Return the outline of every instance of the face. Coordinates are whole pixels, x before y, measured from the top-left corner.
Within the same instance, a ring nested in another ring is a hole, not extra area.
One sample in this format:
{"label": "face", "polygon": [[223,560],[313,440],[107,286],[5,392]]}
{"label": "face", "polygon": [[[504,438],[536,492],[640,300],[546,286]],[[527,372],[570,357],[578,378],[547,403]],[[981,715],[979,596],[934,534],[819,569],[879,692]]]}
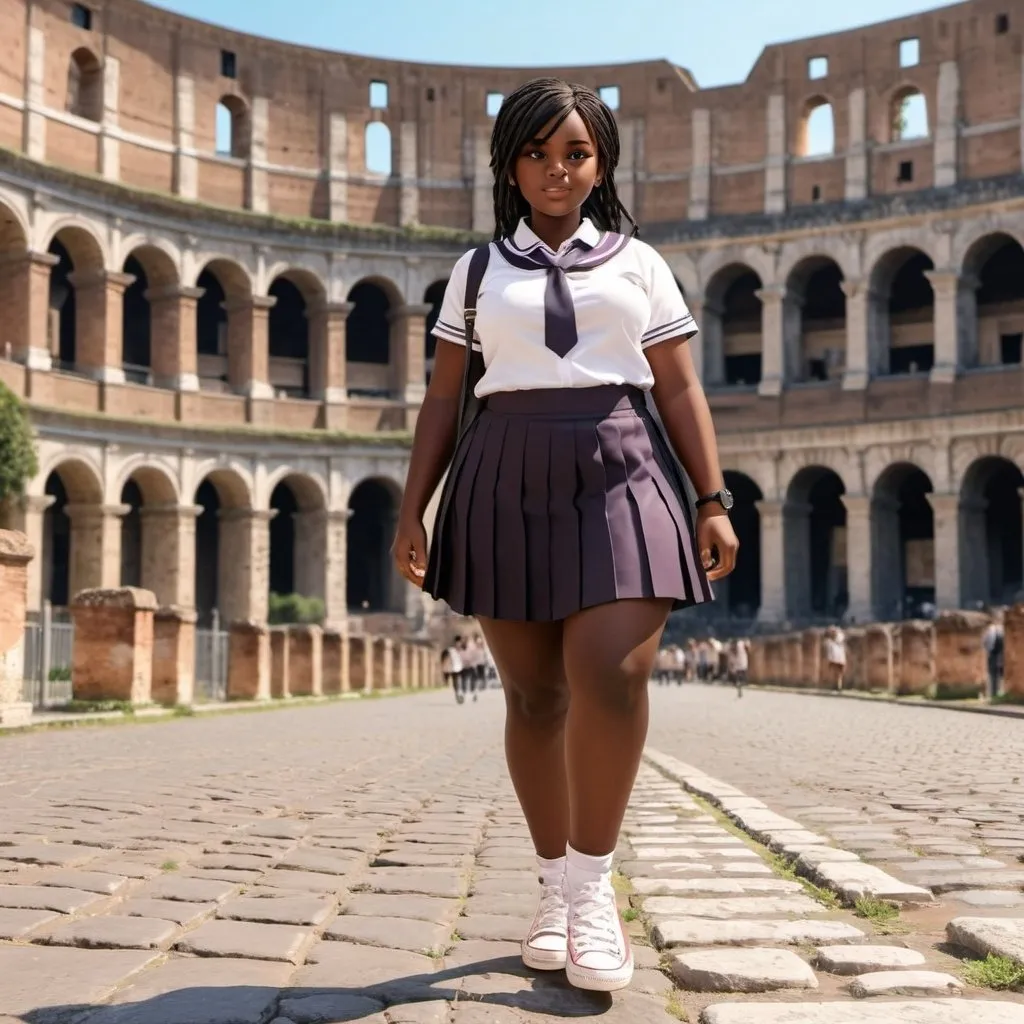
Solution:
{"label": "face", "polygon": [[[514,181],[535,215],[554,218],[576,215],[596,185],[600,184],[603,170],[596,145],[579,113],[574,110],[545,142],[534,140],[527,143],[521,151],[514,166]],[[545,138],[551,128],[549,123],[539,134]]]}

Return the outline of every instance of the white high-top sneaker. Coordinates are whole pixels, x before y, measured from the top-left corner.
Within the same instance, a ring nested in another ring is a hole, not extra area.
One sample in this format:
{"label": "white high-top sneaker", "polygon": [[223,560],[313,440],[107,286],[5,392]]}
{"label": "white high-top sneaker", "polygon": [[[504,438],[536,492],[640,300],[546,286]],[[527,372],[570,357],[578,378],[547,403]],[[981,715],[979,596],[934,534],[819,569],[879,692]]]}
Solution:
{"label": "white high-top sneaker", "polygon": [[543,884],[538,908],[526,938],[522,942],[522,960],[528,968],[544,971],[560,970],[566,967],[567,949],[567,924],[568,910],[564,879],[555,884]]}
{"label": "white high-top sneaker", "polygon": [[569,900],[567,978],[572,985],[580,989],[609,992],[625,988],[632,979],[634,964],[631,946],[622,926],[610,874],[595,874],[578,870],[570,864],[567,869],[567,887]]}

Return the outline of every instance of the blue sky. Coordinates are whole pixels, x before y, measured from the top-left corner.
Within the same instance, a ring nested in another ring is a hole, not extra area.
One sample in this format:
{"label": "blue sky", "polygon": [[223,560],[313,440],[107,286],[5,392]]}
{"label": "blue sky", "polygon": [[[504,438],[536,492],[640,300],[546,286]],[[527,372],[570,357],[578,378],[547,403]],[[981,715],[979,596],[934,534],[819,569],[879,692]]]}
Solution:
{"label": "blue sky", "polygon": [[589,0],[581,5],[547,0],[520,0],[515,5],[487,0],[384,0],[375,4],[359,0],[164,0],[158,6],[244,31],[336,50],[400,59],[460,64],[530,66],[609,63],[665,58],[690,69],[703,87],[743,81],[765,44],[817,35],[920,12],[940,5],[926,0],[862,0],[848,6],[816,0],[711,0]]}

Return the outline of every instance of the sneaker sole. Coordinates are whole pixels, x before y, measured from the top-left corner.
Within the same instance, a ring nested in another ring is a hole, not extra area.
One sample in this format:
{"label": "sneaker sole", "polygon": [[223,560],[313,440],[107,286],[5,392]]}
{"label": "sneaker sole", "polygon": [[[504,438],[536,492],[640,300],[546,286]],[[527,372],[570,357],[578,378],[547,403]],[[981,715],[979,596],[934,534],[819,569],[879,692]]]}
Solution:
{"label": "sneaker sole", "polygon": [[565,969],[567,960],[566,951],[536,950],[530,947],[524,942],[521,946],[521,955],[524,965],[529,969],[541,971],[555,971]]}
{"label": "sneaker sole", "polygon": [[634,971],[632,962],[628,967],[615,972],[596,972],[576,967],[567,959],[566,968],[566,976],[568,981],[572,986],[582,990],[605,992],[617,991],[628,987],[631,983]]}

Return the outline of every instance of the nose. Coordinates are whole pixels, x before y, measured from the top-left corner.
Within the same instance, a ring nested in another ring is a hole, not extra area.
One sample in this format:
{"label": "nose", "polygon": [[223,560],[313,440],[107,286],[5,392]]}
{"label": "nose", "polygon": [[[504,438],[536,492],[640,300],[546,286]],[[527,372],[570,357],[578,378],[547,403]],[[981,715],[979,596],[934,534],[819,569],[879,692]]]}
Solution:
{"label": "nose", "polygon": [[565,178],[567,175],[567,169],[565,168],[560,160],[554,160],[548,165],[547,172],[549,177],[558,178]]}

